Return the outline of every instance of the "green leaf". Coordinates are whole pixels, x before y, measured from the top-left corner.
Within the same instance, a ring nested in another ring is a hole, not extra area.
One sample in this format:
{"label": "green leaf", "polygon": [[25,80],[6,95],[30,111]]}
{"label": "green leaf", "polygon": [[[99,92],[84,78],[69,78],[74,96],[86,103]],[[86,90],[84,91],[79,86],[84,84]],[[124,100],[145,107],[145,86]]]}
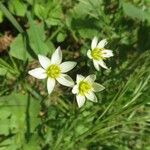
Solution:
{"label": "green leaf", "polygon": [[0,13],[0,23],[3,22],[3,14],[1,10]]}
{"label": "green leaf", "polygon": [[75,30],[79,33],[81,37],[85,38],[89,38],[90,39],[97,35],[98,34],[97,30],[98,32],[98,26],[96,21],[94,20],[96,19],[81,18],[73,18],[71,22],[71,26],[72,26],[71,28]]}
{"label": "green leaf", "polygon": [[[5,149],[15,150],[18,149],[23,149],[20,147],[27,146],[27,144],[24,145],[24,143],[26,143],[25,135],[28,135],[30,139],[30,144],[28,145],[32,150],[34,147],[38,147],[38,142],[34,140],[38,138],[36,135],[36,138],[32,138],[31,135],[35,135],[34,133],[35,129],[40,123],[40,118],[39,120],[38,115],[40,108],[40,102],[37,100],[33,99],[30,95],[17,93],[13,93],[7,96],[4,96],[0,97],[0,123],[1,121],[0,128],[0,135],[2,135],[9,136],[9,138],[4,138],[4,140],[2,140],[0,144],[6,146]],[[10,136],[10,133],[14,135],[12,136]]]}
{"label": "green leaf", "polygon": [[15,75],[13,74],[17,75],[17,73],[14,67],[9,64],[9,63],[2,59],[0,59],[0,76],[5,76],[6,75],[8,77],[12,77]]}
{"label": "green leaf", "polygon": [[39,4],[35,4],[34,9],[35,15],[41,19],[44,20],[42,19],[46,19],[47,15],[45,9],[45,7]]}
{"label": "green leaf", "polygon": [[45,37],[44,24],[43,23],[39,24],[35,24],[32,18],[31,19],[31,15],[28,13],[27,15],[29,22],[30,27],[28,31],[27,31],[29,38],[29,43],[35,54],[41,54],[46,55],[50,52],[49,47],[45,44],[44,39],[45,41]]}
{"label": "green leaf", "polygon": [[1,10],[8,19],[14,26],[15,28],[16,26],[16,28],[20,33],[24,32],[22,28],[16,20],[5,6],[0,2],[0,8]]}
{"label": "green leaf", "polygon": [[41,150],[39,143],[39,139],[40,139],[38,135],[36,134],[35,134],[29,139],[31,140],[27,143],[24,143],[23,148],[25,150],[30,150],[28,149],[33,150]]}
{"label": "green leaf", "polygon": [[89,1],[85,0],[79,0],[79,4],[78,2],[73,9],[73,16],[76,17],[81,17],[79,18],[86,17],[88,15],[95,18],[98,18],[99,13],[98,13],[101,8],[102,2],[99,0],[87,0]]}
{"label": "green leaf", "polygon": [[57,25],[61,23],[62,11],[60,3],[60,0],[57,0],[53,1],[49,1],[46,3],[39,4],[35,4],[34,9],[34,13],[35,11],[36,16],[44,21],[45,21],[48,26],[55,25]]}
{"label": "green leaf", "polygon": [[31,5],[35,4],[34,3],[34,0],[27,0],[25,1]]}
{"label": "green leaf", "polygon": [[133,19],[137,19],[141,21],[145,21],[146,19],[150,24],[150,16],[149,18],[150,14],[150,13],[147,12],[137,7],[130,3],[127,3],[123,2],[122,5],[123,5],[123,9],[125,14]]}
{"label": "green leaf", "polygon": [[91,38],[89,39],[93,38],[96,34],[97,36],[97,30],[96,29],[92,29],[88,28],[90,29],[86,28],[82,28],[78,30],[79,33],[81,37],[86,38]]}
{"label": "green leaf", "polygon": [[[27,31],[28,36],[29,40],[29,43],[26,43],[26,37],[22,34],[18,34],[18,35],[12,43],[11,42],[10,49],[10,55],[18,59],[25,61],[27,59],[32,60],[32,51],[28,51],[30,50],[26,48],[26,44],[29,44],[33,51],[36,55],[40,53],[41,54],[45,55],[49,53],[53,52],[54,48],[55,50],[53,43],[50,41],[46,41],[45,43],[45,36],[44,25],[43,23],[37,24],[36,24],[32,22],[33,24]],[[36,33],[36,37],[35,35]]]}
{"label": "green leaf", "polygon": [[0,134],[3,135],[8,135],[9,133],[9,129],[10,121],[7,119],[0,119],[1,124],[0,125]]}
{"label": "green leaf", "polygon": [[[5,134],[9,133],[6,131],[9,130],[13,133],[24,133],[29,130],[29,132],[34,132],[35,129],[40,122],[40,120],[38,117],[38,113],[40,109],[40,105],[39,101],[36,100],[26,94],[25,95],[17,93],[12,93],[11,95],[5,96],[0,97],[0,120],[4,120],[6,122],[10,121],[7,127],[9,129],[5,129],[6,133],[5,131]],[[3,125],[2,127],[4,128]]]}
{"label": "green leaf", "polygon": [[0,76],[5,76],[7,72],[7,69],[5,68],[0,68]]}
{"label": "green leaf", "polygon": [[64,33],[60,32],[59,34],[58,32],[57,38],[57,42],[63,42],[65,39],[67,35]]}
{"label": "green leaf", "polygon": [[24,16],[26,11],[26,5],[24,4],[19,0],[10,0],[12,1],[8,1],[8,6],[10,11],[14,14],[18,16]]}
{"label": "green leaf", "polygon": [[10,52],[9,52],[11,56],[12,56],[18,59],[22,60],[26,60],[27,58],[31,58],[26,49],[25,48],[24,42],[25,42],[23,37],[22,34],[18,34],[18,35],[12,43],[11,42],[10,48]]}
{"label": "green leaf", "polygon": [[[14,135],[8,138],[4,139],[1,143],[1,145],[5,145],[6,147],[5,149],[15,150],[17,149],[21,149],[21,147],[25,146],[24,144],[26,140],[25,137],[25,135],[30,135],[34,134],[35,129],[40,123],[40,118],[38,118],[38,114],[40,109],[40,102],[37,100],[33,99],[30,95],[17,93],[13,93],[7,96],[4,96],[0,97],[0,123],[1,121],[0,128],[0,135],[10,136],[10,133]],[[38,145],[37,140],[35,141],[37,142],[32,141],[32,138],[31,138],[29,147],[33,148],[33,145],[31,144],[35,143],[34,146]]]}

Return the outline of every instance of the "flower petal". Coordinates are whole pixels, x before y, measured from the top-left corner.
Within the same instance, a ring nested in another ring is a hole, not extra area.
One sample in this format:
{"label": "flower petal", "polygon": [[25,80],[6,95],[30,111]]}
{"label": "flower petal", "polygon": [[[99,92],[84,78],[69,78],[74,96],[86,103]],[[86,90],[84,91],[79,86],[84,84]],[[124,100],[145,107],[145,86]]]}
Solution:
{"label": "flower petal", "polygon": [[87,56],[91,59],[92,59],[91,52],[91,50],[88,50],[87,52]]}
{"label": "flower petal", "polygon": [[93,60],[93,63],[96,70],[99,71],[100,70],[99,66],[98,61]]}
{"label": "flower petal", "polygon": [[91,48],[92,50],[97,47],[98,39],[97,37],[94,37],[91,44]]}
{"label": "flower petal", "polygon": [[93,102],[97,102],[97,98],[94,93],[95,92],[88,92],[90,93],[86,93],[85,95],[87,98],[89,100]]}
{"label": "flower petal", "polygon": [[71,70],[75,67],[77,63],[72,61],[68,61],[66,62],[62,62],[64,63],[60,64],[60,68],[62,73],[65,73]]}
{"label": "flower petal", "polygon": [[94,92],[99,92],[105,89],[106,88],[102,85],[98,83],[94,82],[93,85]]}
{"label": "flower petal", "polygon": [[61,84],[68,87],[73,87],[74,86],[74,82],[71,77],[65,74],[61,74],[60,77],[56,78],[57,81]]}
{"label": "flower petal", "polygon": [[88,76],[84,79],[87,81],[93,83],[96,79],[96,75],[92,74]]}
{"label": "flower petal", "polygon": [[75,85],[72,90],[72,91],[73,94],[77,94],[78,92],[78,87],[79,86]]}
{"label": "flower petal", "polygon": [[47,86],[48,94],[51,94],[52,90],[53,91],[55,84],[55,79],[51,78],[48,78],[47,82]]}
{"label": "flower petal", "polygon": [[48,66],[49,68],[49,66],[51,63],[49,58],[45,56],[39,54],[38,57],[40,63],[43,68],[46,69]]}
{"label": "flower petal", "polygon": [[77,74],[76,80],[77,84],[81,81],[85,79],[85,77],[79,74]]}
{"label": "flower petal", "polygon": [[108,58],[113,56],[113,54],[112,50],[110,50],[104,49],[102,52],[102,57],[107,58]]}
{"label": "flower petal", "polygon": [[103,60],[99,60],[98,63],[100,66],[106,69],[108,69],[108,68]]}
{"label": "flower petal", "polygon": [[51,59],[51,63],[54,64],[60,64],[62,61],[62,52],[59,46],[52,55]]}
{"label": "flower petal", "polygon": [[42,68],[36,68],[34,69],[29,71],[28,73],[32,76],[38,79],[45,79],[47,76],[44,69]]}
{"label": "flower petal", "polygon": [[100,41],[97,46],[99,48],[104,48],[107,43],[108,43],[106,39],[104,39]]}
{"label": "flower petal", "polygon": [[83,106],[85,102],[85,96],[77,95],[76,97],[78,106],[79,108]]}

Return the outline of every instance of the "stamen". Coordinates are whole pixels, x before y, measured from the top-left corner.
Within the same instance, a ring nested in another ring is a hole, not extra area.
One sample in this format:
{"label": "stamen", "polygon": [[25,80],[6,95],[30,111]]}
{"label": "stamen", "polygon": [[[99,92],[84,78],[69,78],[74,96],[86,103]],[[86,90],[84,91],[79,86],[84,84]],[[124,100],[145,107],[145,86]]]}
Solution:
{"label": "stamen", "polygon": [[93,59],[98,60],[102,59],[102,55],[101,50],[103,49],[96,48],[92,50],[91,55],[93,58]]}
{"label": "stamen", "polygon": [[84,95],[84,94],[89,92],[92,88],[91,84],[87,83],[89,82],[81,81],[79,84],[79,94]]}
{"label": "stamen", "polygon": [[46,71],[48,77],[55,78],[56,78],[60,75],[60,71],[61,71],[58,65],[53,64],[49,66]]}

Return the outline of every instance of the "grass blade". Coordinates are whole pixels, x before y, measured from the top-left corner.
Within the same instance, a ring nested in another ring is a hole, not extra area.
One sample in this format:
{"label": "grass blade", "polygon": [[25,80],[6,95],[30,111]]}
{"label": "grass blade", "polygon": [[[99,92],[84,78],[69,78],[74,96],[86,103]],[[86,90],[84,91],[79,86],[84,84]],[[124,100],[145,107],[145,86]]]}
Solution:
{"label": "grass blade", "polygon": [[7,18],[19,32],[22,33],[24,32],[22,28],[13,16],[4,5],[0,2],[0,8],[1,10]]}

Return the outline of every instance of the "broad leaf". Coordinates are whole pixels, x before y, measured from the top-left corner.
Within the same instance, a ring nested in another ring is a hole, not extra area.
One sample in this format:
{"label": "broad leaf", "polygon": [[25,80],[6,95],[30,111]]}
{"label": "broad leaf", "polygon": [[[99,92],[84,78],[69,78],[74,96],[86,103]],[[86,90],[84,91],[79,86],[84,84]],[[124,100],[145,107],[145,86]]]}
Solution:
{"label": "broad leaf", "polygon": [[124,2],[122,3],[123,7],[124,13],[128,16],[134,19],[137,19],[141,21],[145,21],[146,19],[150,24],[150,16],[149,18],[150,14],[150,13],[149,13],[145,11],[140,8],[137,7],[130,3],[126,3]]}
{"label": "broad leaf", "polygon": [[39,108],[40,110],[40,105],[39,101],[34,99],[28,95],[26,93],[25,95],[16,93],[12,93],[11,95],[5,96],[0,97],[0,121],[2,122],[0,126],[0,134],[3,135],[9,135],[9,133],[13,133],[14,134],[14,138],[19,138],[18,141],[20,141],[22,144],[22,139],[23,141],[25,137],[23,136],[26,134],[34,133],[35,128],[37,127],[40,122],[40,119],[38,118]]}
{"label": "broad leaf", "polygon": [[44,25],[42,24],[35,24],[35,23],[31,17],[32,16],[28,13],[27,17],[28,17],[30,27],[27,32],[29,37],[29,43],[31,47],[35,54],[41,54],[45,55],[49,53],[50,51],[49,47],[44,43],[45,37]]}
{"label": "broad leaf", "polygon": [[23,38],[22,34],[18,34],[18,35],[15,39],[10,46],[10,52],[9,52],[11,56],[12,56],[18,59],[22,60],[26,60],[27,58],[31,58],[26,49],[25,50],[24,36]]}
{"label": "broad leaf", "polygon": [[26,5],[19,0],[12,0],[8,2],[8,6],[10,11],[14,14],[18,16],[24,16],[26,11]]}

